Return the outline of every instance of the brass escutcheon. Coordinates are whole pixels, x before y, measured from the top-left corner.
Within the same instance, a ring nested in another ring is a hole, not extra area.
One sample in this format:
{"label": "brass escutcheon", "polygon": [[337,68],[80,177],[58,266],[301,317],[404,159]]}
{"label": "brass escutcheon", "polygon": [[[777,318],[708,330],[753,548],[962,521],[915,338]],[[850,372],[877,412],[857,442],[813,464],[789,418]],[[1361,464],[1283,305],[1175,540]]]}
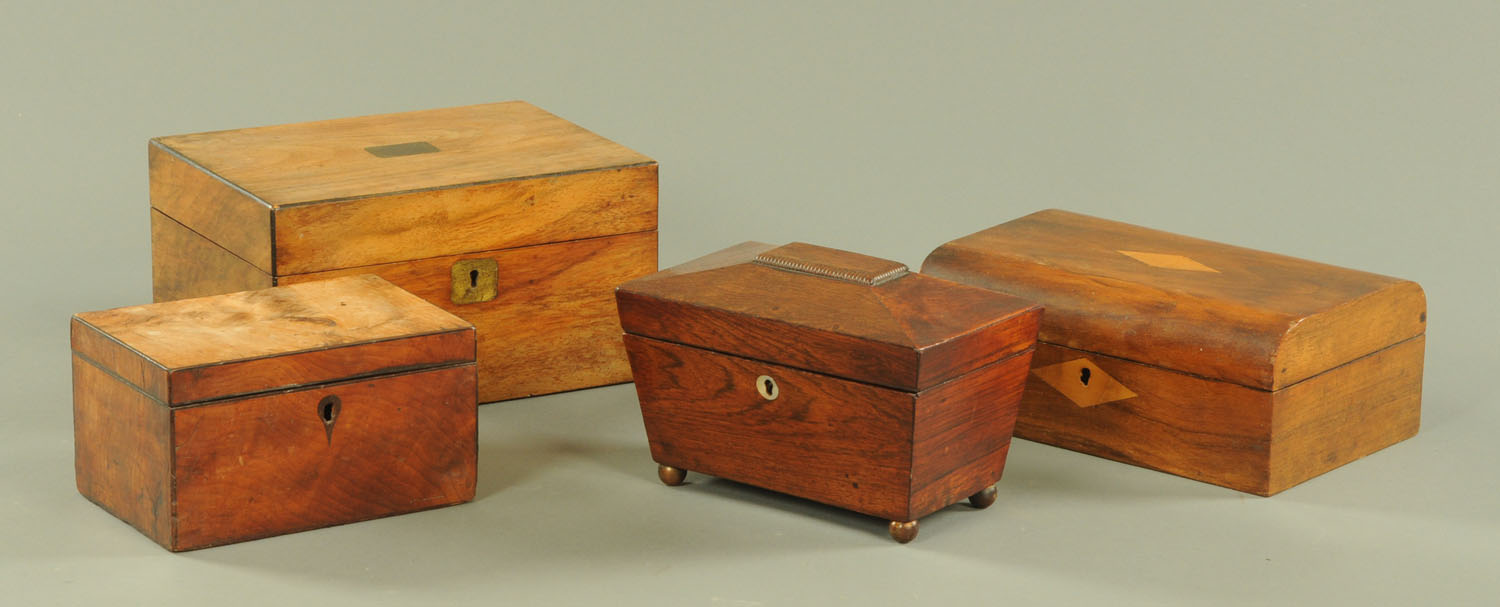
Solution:
{"label": "brass escutcheon", "polygon": [[495,259],[470,259],[458,261],[452,266],[450,300],[456,304],[468,304],[485,302],[495,299],[498,294],[498,265]]}

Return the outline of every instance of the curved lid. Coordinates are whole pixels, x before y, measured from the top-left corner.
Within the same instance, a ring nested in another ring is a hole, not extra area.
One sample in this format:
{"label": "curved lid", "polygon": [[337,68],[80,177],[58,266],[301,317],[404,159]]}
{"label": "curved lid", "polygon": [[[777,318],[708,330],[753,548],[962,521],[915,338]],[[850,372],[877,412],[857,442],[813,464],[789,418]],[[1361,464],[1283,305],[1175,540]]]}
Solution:
{"label": "curved lid", "polygon": [[1265,390],[1278,389],[1425,332],[1425,295],[1413,282],[1155,230],[1059,210],[1045,210],[952,241],[936,249],[923,264],[924,272],[1033,299],[1047,306],[1039,340]]}
{"label": "curved lid", "polygon": [[1040,308],[1019,298],[912,272],[897,262],[803,243],[780,246],[748,242],[622,285],[616,293],[625,332],[905,390],[921,390],[1033,346]]}

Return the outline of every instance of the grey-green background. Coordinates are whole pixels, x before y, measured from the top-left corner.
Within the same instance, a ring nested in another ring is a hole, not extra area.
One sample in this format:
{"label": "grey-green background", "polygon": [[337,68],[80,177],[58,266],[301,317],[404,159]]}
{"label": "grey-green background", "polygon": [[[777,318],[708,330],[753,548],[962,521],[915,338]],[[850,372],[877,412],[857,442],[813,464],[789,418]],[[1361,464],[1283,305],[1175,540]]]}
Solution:
{"label": "grey-green background", "polygon": [[[37,4],[0,3],[0,251],[7,263],[0,386],[0,603],[15,604],[788,604],[1494,604],[1500,594],[1496,300],[1500,293],[1500,5],[1493,2],[1068,2],[887,5],[883,3],[539,3]],[[151,136],[515,99],[526,99],[661,161],[660,263],[668,266],[743,240],[809,241],[918,264],[936,244],[1044,207],[1057,207],[1411,279],[1426,286],[1431,314],[1422,432],[1416,437],[1268,500],[1018,440],[991,510],[955,506],[924,520],[920,538],[905,547],[889,541],[880,521],[700,476],[674,490],[656,482],[630,385],[482,407],[479,499],[469,505],[178,555],[169,554],[78,496],[73,486],[66,317],[71,313],[149,300],[146,141]]]}

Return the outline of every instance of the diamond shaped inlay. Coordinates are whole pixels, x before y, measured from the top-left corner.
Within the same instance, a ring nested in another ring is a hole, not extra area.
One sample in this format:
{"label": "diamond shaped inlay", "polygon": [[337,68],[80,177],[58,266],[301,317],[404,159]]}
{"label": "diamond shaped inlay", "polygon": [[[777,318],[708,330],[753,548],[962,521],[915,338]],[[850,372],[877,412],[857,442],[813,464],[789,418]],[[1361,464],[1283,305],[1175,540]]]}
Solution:
{"label": "diamond shaped inlay", "polygon": [[1196,261],[1188,257],[1179,255],[1122,250],[1116,251],[1130,257],[1145,264],[1155,267],[1169,269],[1219,273],[1219,271]]}
{"label": "diamond shaped inlay", "polygon": [[1034,369],[1032,373],[1080,407],[1087,407],[1136,397],[1137,395],[1085,357]]}

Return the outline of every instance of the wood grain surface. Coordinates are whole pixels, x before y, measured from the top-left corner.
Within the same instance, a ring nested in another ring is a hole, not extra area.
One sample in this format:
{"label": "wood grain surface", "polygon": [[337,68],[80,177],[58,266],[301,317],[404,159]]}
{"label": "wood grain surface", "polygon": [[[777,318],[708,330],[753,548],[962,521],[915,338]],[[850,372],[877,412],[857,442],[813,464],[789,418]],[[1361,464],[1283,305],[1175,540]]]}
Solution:
{"label": "wood grain surface", "polygon": [[1275,393],[1273,406],[1270,479],[1268,493],[1274,494],[1417,434],[1420,425],[1422,383],[1426,337],[1419,336],[1336,368],[1328,372]]}
{"label": "wood grain surface", "polygon": [[[1002,474],[1030,352],[1024,352],[918,394],[913,394],[629,334],[625,336],[653,457],[660,464],[726,478],[895,521],[912,521],[963,499],[997,482]],[[761,376],[770,377],[779,388],[775,400],[767,400],[754,385]]]}
{"label": "wood grain surface", "polygon": [[[721,253],[624,284],[616,291],[622,324],[627,332],[909,391],[922,390],[1030,347],[1040,309],[1028,301],[911,272],[877,286],[754,262],[756,255],[776,255],[779,249],[747,242]],[[802,264],[815,263],[856,273],[874,267],[882,272],[890,270],[889,262],[872,266],[866,257],[858,264],[839,265],[848,253],[796,243],[796,257]]]}
{"label": "wood grain surface", "polygon": [[[662,464],[742,482],[891,520],[910,521],[912,437],[915,409],[913,394],[632,335],[625,335],[653,459]],[[756,391],[755,380],[765,374],[779,385],[780,396],[769,402]]]}
{"label": "wood grain surface", "polygon": [[159,302],[274,287],[272,276],[153,208],[150,212],[151,222],[153,300]]}
{"label": "wood grain surface", "polygon": [[[470,324],[377,277],[365,275],[275,288],[76,314],[75,320],[96,330],[164,368],[172,370],[374,342],[409,336],[470,329]],[[110,359],[93,350],[82,350],[84,356],[107,363]],[[75,343],[84,348],[94,341]],[[158,395],[161,400],[171,400],[164,394]]]}
{"label": "wood grain surface", "polygon": [[1261,495],[1268,493],[1272,411],[1272,393],[1222,381],[1211,380],[1107,356],[1039,342],[1031,364],[1034,369],[1082,358],[1135,393],[1137,397],[1084,407],[1031,373],[1020,407],[1015,436]]}
{"label": "wood grain surface", "polygon": [[[481,403],[630,381],[630,370],[620,338],[621,330],[612,292],[613,286],[655,271],[657,236],[655,231],[568,242],[284,277],[283,285],[367,272],[379,276],[474,324],[478,328],[479,399]],[[498,265],[498,297],[485,303],[461,304],[452,303],[450,268],[460,260],[493,259]]]}
{"label": "wood grain surface", "polygon": [[657,225],[657,165],[578,172],[454,188],[439,189],[280,208],[275,212],[276,275],[281,276],[466,253],[655,230]]}
{"label": "wood grain surface", "polygon": [[[477,450],[474,365],[463,365],[328,385],[172,410],[176,526],[170,549],[187,550],[438,507],[472,500],[475,491]],[[340,408],[328,431],[318,405],[330,395],[340,398]]]}
{"label": "wood grain surface", "polygon": [[75,465],[76,488],[84,496],[162,545],[169,546],[172,540],[172,459],[169,409],[76,354],[72,358]]}
{"label": "wood grain surface", "polygon": [[152,207],[262,271],[274,274],[272,254],[272,209],[270,205],[188,160],[153,140],[148,146],[149,178],[149,194]]}
{"label": "wood grain surface", "polygon": [[[923,272],[1017,295],[1046,305],[1040,339],[1045,342],[1114,356],[1265,390],[1276,390],[1425,332],[1425,298],[1419,286],[1412,282],[1051,209],[1036,213],[939,246],[924,262]],[[1185,269],[1188,261],[1215,271]],[[1162,257],[1183,259],[1169,263],[1161,261]]]}
{"label": "wood grain surface", "polygon": [[[516,101],[172,136],[155,139],[157,145],[173,149],[274,206],[372,196],[654,163],[651,159],[530,104]],[[381,158],[365,148],[424,141],[438,152]]]}

